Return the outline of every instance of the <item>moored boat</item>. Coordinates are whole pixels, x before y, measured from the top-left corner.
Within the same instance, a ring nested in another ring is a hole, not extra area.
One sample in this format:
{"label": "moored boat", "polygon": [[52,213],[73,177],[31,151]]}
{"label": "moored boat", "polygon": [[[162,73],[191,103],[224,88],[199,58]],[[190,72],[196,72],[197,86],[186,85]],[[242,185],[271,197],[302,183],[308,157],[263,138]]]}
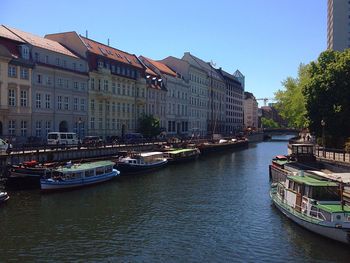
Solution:
{"label": "moored boat", "polygon": [[0,204],[4,203],[10,198],[8,194],[6,193],[8,192],[0,192]]}
{"label": "moored boat", "polygon": [[122,175],[126,174],[130,174],[146,172],[154,170],[160,168],[164,166],[168,163],[167,159],[163,157],[163,152],[145,152],[143,153],[131,154],[131,155],[123,157],[121,157],[118,159],[115,167],[122,172]]}
{"label": "moored boat", "polygon": [[18,165],[11,165],[8,169],[8,175],[6,179],[5,184],[6,189],[20,190],[27,189],[40,188],[40,180],[45,174],[47,170],[56,165],[55,163],[41,164],[34,160],[28,161]]}
{"label": "moored boat", "polygon": [[308,176],[296,176],[288,176],[285,182],[273,183],[270,192],[271,199],[277,208],[286,216],[298,224],[311,231],[334,240],[349,244],[350,242],[350,206],[344,204],[342,197],[342,189],[337,182],[321,180]]}
{"label": "moored boat", "polygon": [[183,149],[176,149],[168,150],[164,152],[164,156],[168,161],[170,163],[175,163],[191,161],[197,159],[200,154],[200,152],[198,148],[185,148]]}
{"label": "moored boat", "polygon": [[79,164],[73,164],[53,169],[48,173],[46,173],[45,178],[40,179],[41,190],[46,191],[59,190],[75,188],[99,183],[110,180],[119,175],[121,173],[112,167],[116,164],[111,161],[98,161],[96,162],[85,163]]}

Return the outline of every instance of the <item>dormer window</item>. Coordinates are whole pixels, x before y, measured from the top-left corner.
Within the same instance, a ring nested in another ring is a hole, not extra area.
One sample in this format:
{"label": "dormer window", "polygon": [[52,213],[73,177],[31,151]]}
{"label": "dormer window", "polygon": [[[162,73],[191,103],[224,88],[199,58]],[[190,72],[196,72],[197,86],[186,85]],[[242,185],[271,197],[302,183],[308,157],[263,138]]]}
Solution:
{"label": "dormer window", "polygon": [[29,50],[28,46],[22,45],[21,48],[21,52],[22,58],[27,59],[29,59]]}
{"label": "dormer window", "polygon": [[98,63],[98,68],[103,68],[103,61],[99,60]]}

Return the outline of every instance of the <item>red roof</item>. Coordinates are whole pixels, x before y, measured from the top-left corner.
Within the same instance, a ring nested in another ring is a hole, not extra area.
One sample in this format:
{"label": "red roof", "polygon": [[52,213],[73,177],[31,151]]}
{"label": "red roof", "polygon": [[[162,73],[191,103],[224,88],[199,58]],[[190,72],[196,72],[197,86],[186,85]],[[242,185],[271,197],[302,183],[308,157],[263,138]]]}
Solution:
{"label": "red roof", "polygon": [[78,57],[58,42],[45,38],[26,32],[13,28],[7,27],[6,25],[6,27],[10,32],[14,34],[22,40],[22,42],[26,42],[34,46],[49,50],[66,55],[77,58]]}
{"label": "red roof", "polygon": [[83,41],[86,47],[88,48],[89,52],[102,56],[103,56],[116,61],[131,65],[135,67],[143,69],[142,65],[140,63],[135,55],[119,50],[103,44],[87,38],[80,35],[80,37]]}
{"label": "red roof", "polygon": [[145,70],[146,74],[148,74],[153,76],[157,76],[157,74],[152,70],[148,67],[146,65],[146,72]]}
{"label": "red roof", "polygon": [[174,77],[178,76],[177,75],[176,72],[175,72],[169,68],[169,67],[162,63],[158,61],[155,61],[151,59],[147,58],[143,56],[141,56],[142,58],[146,60],[160,71],[161,73],[173,76]]}
{"label": "red roof", "polygon": [[17,36],[6,28],[4,25],[1,25],[0,28],[0,37],[1,37],[13,40],[24,43],[24,41]]}

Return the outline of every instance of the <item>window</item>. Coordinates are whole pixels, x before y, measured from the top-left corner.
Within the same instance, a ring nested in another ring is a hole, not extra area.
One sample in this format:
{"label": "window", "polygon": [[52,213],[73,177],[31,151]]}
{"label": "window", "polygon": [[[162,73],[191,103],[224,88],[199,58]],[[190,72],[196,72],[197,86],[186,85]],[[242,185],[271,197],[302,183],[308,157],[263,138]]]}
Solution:
{"label": "window", "polygon": [[62,96],[58,96],[57,99],[57,107],[60,111],[62,108]]}
{"label": "window", "polygon": [[23,79],[29,79],[29,72],[28,68],[25,68],[21,67],[20,70],[20,78]]}
{"label": "window", "polygon": [[42,81],[42,77],[39,73],[37,76],[36,74],[36,83],[40,83],[38,84],[42,83],[43,79]]}
{"label": "window", "polygon": [[76,63],[74,61],[73,66],[73,70],[76,70]]}
{"label": "window", "polygon": [[27,135],[27,121],[22,120],[21,123],[21,136],[26,137]]}
{"label": "window", "polygon": [[46,136],[50,131],[51,133],[51,121],[47,121],[45,122],[45,126]]}
{"label": "window", "polygon": [[85,111],[85,99],[81,98],[80,101],[80,109],[81,111]]}
{"label": "window", "polygon": [[102,101],[99,101],[99,110],[101,114],[103,110],[103,108]]}
{"label": "window", "polygon": [[112,84],[112,93],[115,94],[116,94],[116,85],[114,81]]}
{"label": "window", "polygon": [[104,91],[108,91],[108,80],[104,80]]}
{"label": "window", "polygon": [[91,117],[90,122],[90,127],[91,129],[95,129],[95,118],[93,117]]}
{"label": "window", "polygon": [[110,114],[109,113],[110,109],[110,102],[108,101],[106,101],[105,108],[106,113]]}
{"label": "window", "polygon": [[91,78],[90,87],[91,90],[94,90],[95,88],[95,82],[94,78]]}
{"label": "window", "polygon": [[80,85],[80,89],[83,91],[85,91],[85,83],[81,82]]}
{"label": "window", "polygon": [[69,110],[69,97],[64,97],[64,108],[65,110]]}
{"label": "window", "polygon": [[16,78],[17,76],[17,67],[12,65],[9,65],[8,68],[8,76],[11,77]]}
{"label": "window", "polygon": [[53,84],[52,83],[52,80],[50,76],[47,76],[46,80],[46,84],[49,85]]}
{"label": "window", "polygon": [[116,107],[115,102],[112,102],[112,112],[115,113],[116,109]]}
{"label": "window", "polygon": [[45,94],[45,107],[46,109],[50,109],[51,107],[51,99],[50,94]]}
{"label": "window", "polygon": [[77,111],[78,109],[78,98],[74,98],[73,103],[73,107],[74,111]]}
{"label": "window", "polygon": [[73,84],[74,89],[78,89],[78,82],[74,82],[74,86]]}
{"label": "window", "polygon": [[27,107],[27,91],[25,90],[21,90],[20,95],[20,106],[23,107]]}
{"label": "window", "polygon": [[48,64],[49,64],[49,58],[46,54],[45,59],[45,63]]}
{"label": "window", "polygon": [[60,59],[58,58],[56,58],[56,65],[59,66],[60,64]]}
{"label": "window", "polygon": [[16,106],[16,97],[15,90],[13,89],[9,89],[8,94],[8,102],[9,106]]}
{"label": "window", "polygon": [[15,120],[9,120],[8,125],[8,129],[9,135],[15,135]]}
{"label": "window", "polygon": [[57,85],[59,86],[63,86],[63,79],[62,78],[58,78],[57,81]]}
{"label": "window", "polygon": [[27,59],[29,59],[29,48],[26,46],[21,46],[21,48],[22,58]]}
{"label": "window", "polygon": [[40,58],[40,57],[39,53],[35,52],[34,56],[34,60],[37,62],[39,62]]}
{"label": "window", "polygon": [[41,108],[41,94],[40,93],[36,93],[36,108]]}
{"label": "window", "polygon": [[94,111],[95,107],[95,101],[93,99],[90,101],[90,105],[91,111]]}
{"label": "window", "polygon": [[42,127],[41,126],[42,122],[40,121],[36,121],[36,126],[35,124],[36,128],[36,133],[35,133],[37,137],[41,137],[42,133],[41,134],[41,129]]}
{"label": "window", "polygon": [[99,129],[102,130],[102,118],[99,118]]}

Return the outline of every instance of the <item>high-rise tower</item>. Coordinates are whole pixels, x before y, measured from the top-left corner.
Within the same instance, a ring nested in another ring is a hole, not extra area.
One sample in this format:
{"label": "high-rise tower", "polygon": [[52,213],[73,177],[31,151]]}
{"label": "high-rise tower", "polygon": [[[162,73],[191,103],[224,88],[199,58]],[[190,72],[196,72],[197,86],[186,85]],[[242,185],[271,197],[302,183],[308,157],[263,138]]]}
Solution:
{"label": "high-rise tower", "polygon": [[346,0],[328,0],[327,25],[327,48],[329,49],[341,51],[345,49],[350,47],[350,1]]}

